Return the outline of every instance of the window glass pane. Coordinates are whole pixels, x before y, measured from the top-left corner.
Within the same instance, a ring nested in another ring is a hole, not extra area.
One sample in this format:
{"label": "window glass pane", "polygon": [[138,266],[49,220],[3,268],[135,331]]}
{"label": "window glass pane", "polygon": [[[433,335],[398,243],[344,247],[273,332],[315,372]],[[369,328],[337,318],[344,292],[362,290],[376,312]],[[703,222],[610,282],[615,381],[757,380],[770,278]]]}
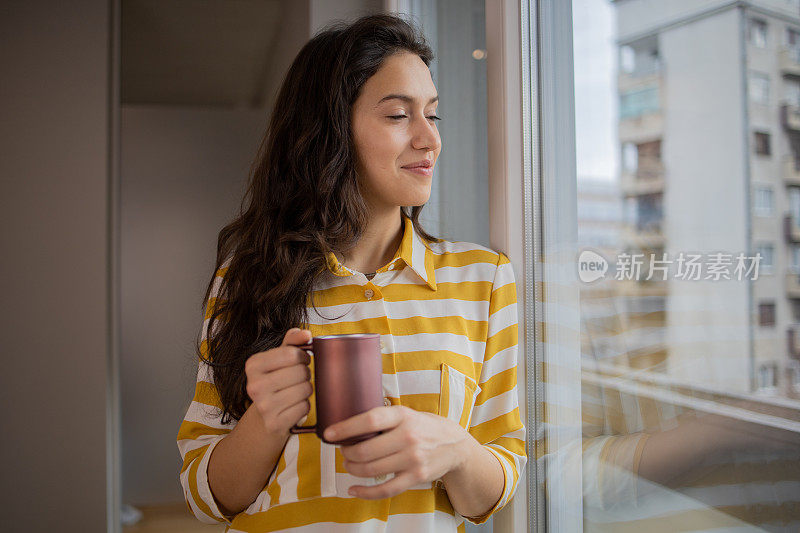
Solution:
{"label": "window glass pane", "polygon": [[752,71],[750,74],[748,90],[749,88],[750,97],[753,102],[765,104],[769,103],[769,76],[763,73]]}
{"label": "window glass pane", "polygon": [[767,24],[765,21],[757,19],[751,19],[749,28],[750,32],[750,43],[754,46],[760,48],[766,47],[767,35]]}
{"label": "window glass pane", "polygon": [[[572,0],[579,258],[589,249],[606,270],[592,278],[578,258],[576,287],[580,297],[580,378],[560,375],[547,382],[546,404],[560,402],[578,387],[580,399],[569,406],[581,414],[581,446],[556,454],[560,472],[548,464],[548,477],[578,471],[583,483],[579,503],[572,494],[547,493],[578,516],[585,531],[800,531],[800,242],[800,63],[792,51],[800,42],[786,27],[797,28],[800,3],[768,0],[714,6],[705,1]],[[581,457],[576,467],[570,452]]]}

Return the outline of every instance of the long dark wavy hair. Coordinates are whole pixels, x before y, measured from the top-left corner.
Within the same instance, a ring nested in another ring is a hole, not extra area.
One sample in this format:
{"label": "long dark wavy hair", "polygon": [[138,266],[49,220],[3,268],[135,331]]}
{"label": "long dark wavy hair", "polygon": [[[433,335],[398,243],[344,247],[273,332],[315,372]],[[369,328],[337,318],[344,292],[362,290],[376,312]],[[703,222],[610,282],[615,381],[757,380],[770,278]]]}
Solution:
{"label": "long dark wavy hair", "polygon": [[[398,16],[376,13],[351,22],[337,21],[318,32],[300,51],[287,72],[278,95],[271,118],[250,171],[248,186],[237,217],[219,231],[215,271],[228,264],[218,292],[211,294],[216,276],[211,277],[202,303],[206,310],[210,296],[218,296],[210,310],[205,351],[199,338],[196,347],[199,358],[210,366],[223,408],[222,424],[241,418],[251,402],[246,391],[245,360],[255,353],[280,346],[286,331],[294,327],[308,328],[308,306],[313,284],[326,268],[326,253],[347,251],[359,241],[368,222],[368,209],[360,191],[356,168],[357,157],[351,133],[351,109],[365,81],[375,74],[387,57],[404,51],[418,55],[429,67],[434,55],[418,28]],[[424,240],[439,241],[422,228],[418,219],[423,206],[400,206]]]}

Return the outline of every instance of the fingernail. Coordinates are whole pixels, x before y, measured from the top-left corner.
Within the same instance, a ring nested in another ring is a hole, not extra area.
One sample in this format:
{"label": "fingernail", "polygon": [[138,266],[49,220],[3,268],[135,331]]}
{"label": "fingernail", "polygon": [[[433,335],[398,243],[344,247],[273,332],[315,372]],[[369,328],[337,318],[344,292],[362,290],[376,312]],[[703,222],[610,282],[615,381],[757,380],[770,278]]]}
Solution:
{"label": "fingernail", "polygon": [[329,428],[325,430],[324,435],[327,440],[334,440],[334,439],[336,435],[336,431],[333,430]]}
{"label": "fingernail", "polygon": [[348,489],[348,494],[352,496],[355,496],[356,494],[356,490],[352,487]]}

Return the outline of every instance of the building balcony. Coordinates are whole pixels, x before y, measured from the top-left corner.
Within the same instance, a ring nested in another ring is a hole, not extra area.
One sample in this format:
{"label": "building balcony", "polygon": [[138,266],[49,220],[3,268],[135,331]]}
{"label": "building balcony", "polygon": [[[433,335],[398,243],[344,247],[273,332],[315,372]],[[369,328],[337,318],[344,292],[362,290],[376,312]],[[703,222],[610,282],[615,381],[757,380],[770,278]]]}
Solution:
{"label": "building balcony", "polygon": [[795,216],[791,214],[787,214],[784,218],[784,230],[785,238],[787,243],[800,243],[800,228],[798,225],[798,221]]}
{"label": "building balcony", "polygon": [[793,299],[800,299],[800,275],[794,272],[787,272],[786,277],[786,294],[788,298]]}
{"label": "building balcony", "polygon": [[787,352],[790,358],[800,360],[800,324],[792,324],[787,329]]}
{"label": "building balcony", "polygon": [[781,105],[781,123],[783,128],[791,132],[800,132],[800,107],[788,104]]}
{"label": "building balcony", "polygon": [[663,68],[658,66],[652,66],[652,67],[632,72],[621,72],[618,76],[617,80],[618,84],[618,91],[623,92],[642,86],[651,86],[655,84],[661,84],[663,72]]}
{"label": "building balcony", "polygon": [[658,193],[663,192],[664,188],[664,168],[663,164],[660,160],[650,161],[640,160],[638,169],[634,172],[623,172],[621,176],[621,187],[622,191],[625,196],[633,196]]}
{"label": "building balcony", "polygon": [[632,248],[640,250],[648,250],[663,249],[665,241],[664,235],[661,231],[660,225],[651,224],[646,226],[625,225],[623,229],[621,237],[624,244]]}
{"label": "building balcony", "polygon": [[800,48],[796,47],[784,47],[779,54],[779,65],[782,73],[800,76]]}
{"label": "building balcony", "polygon": [[621,143],[630,142],[638,144],[640,143],[662,138],[664,125],[663,115],[660,111],[656,111],[636,116],[619,118],[619,139]]}
{"label": "building balcony", "polygon": [[783,160],[782,170],[784,182],[788,185],[796,186],[800,186],[800,168],[798,165],[800,164],[800,160],[796,159],[792,156],[786,156]]}

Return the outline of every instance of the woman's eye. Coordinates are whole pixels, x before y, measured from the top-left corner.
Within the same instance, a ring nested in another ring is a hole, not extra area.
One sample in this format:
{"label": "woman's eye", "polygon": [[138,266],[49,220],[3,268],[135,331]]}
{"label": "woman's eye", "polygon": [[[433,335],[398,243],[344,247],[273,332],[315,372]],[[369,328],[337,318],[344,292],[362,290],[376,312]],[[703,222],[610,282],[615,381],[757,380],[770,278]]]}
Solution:
{"label": "woman's eye", "polygon": [[[405,115],[395,115],[387,117],[396,120],[402,119],[403,118],[407,118],[407,116]],[[436,120],[441,120],[441,118],[435,115],[431,115],[433,116],[428,116],[427,118],[435,121]]]}

